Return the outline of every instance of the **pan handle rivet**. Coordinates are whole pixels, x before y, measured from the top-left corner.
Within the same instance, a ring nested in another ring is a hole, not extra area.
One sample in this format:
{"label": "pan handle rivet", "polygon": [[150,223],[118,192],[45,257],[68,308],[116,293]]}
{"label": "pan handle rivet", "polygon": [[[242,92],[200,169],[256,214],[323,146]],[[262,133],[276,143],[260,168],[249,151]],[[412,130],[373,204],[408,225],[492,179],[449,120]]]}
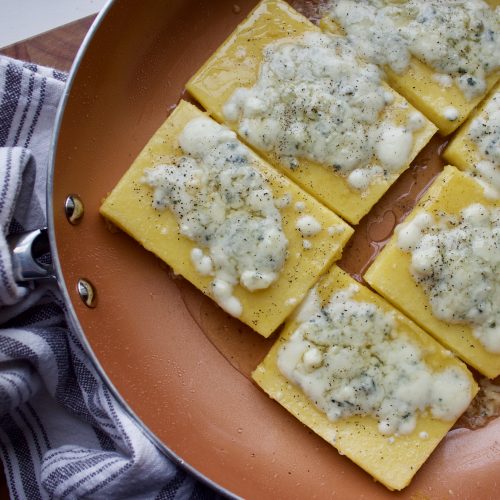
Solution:
{"label": "pan handle rivet", "polygon": [[79,223],[84,214],[84,207],[83,203],[79,197],[75,194],[71,194],[66,198],[64,207],[67,220],[73,225],[75,225]]}
{"label": "pan handle rivet", "polygon": [[92,308],[96,307],[97,301],[97,297],[94,286],[86,279],[80,278],[77,283],[77,290],[80,297],[84,303],[87,307]]}

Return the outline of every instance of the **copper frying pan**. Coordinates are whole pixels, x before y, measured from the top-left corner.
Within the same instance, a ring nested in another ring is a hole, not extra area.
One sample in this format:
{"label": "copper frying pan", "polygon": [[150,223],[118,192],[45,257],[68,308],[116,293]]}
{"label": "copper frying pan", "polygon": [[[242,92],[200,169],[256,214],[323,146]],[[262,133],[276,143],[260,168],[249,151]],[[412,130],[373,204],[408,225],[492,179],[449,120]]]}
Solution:
{"label": "copper frying pan", "polygon": [[[250,0],[230,1],[174,0],[117,0],[109,4],[94,25],[73,67],[67,94],[60,110],[49,189],[50,236],[58,277],[76,330],[120,399],[164,451],[224,493],[251,498],[312,498],[316,497],[361,498],[446,498],[450,496],[494,498],[500,466],[500,418],[479,430],[458,429],[451,432],[404,493],[390,493],[266,397],[248,378],[275,338],[265,340],[226,315],[182,279],[172,276],[160,262],[125,235],[111,231],[97,213],[102,198],[109,192],[182,95],[185,82],[243,18],[255,2]],[[341,265],[357,276],[400,218],[408,211],[418,194],[441,167],[436,151],[443,141],[437,138],[416,160],[415,165],[361,223]],[[72,226],[66,218],[64,207],[68,194],[78,194],[86,207],[80,223]],[[96,308],[88,308],[81,300],[76,286],[80,277],[91,281],[97,293]]]}

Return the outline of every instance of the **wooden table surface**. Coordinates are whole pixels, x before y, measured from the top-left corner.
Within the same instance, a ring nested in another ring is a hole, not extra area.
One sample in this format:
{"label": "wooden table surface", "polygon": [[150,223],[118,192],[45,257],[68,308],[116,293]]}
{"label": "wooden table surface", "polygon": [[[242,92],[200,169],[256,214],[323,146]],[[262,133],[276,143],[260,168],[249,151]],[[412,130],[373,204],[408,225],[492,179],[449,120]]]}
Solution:
{"label": "wooden table surface", "polygon": [[96,16],[90,16],[66,25],[35,37],[18,43],[2,49],[0,49],[0,53],[10,57],[27,61],[55,68],[62,71],[69,71],[78,50],[83,40],[95,17]]}
{"label": "wooden table surface", "polygon": [[[69,71],[79,48],[95,17],[96,16],[90,16],[83,19],[63,26],[27,40],[18,43],[5,48],[0,49],[0,53],[10,57],[51,67],[67,72]],[[0,499],[8,498],[8,491],[4,475],[2,470],[0,470]]]}

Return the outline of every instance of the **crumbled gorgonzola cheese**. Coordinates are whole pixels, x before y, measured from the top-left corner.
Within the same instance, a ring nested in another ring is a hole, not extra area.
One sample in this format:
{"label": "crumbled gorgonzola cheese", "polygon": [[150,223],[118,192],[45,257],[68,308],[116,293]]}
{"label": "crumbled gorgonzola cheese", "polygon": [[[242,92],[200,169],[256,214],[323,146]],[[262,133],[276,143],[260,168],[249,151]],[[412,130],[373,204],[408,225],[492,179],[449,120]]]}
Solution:
{"label": "crumbled gorgonzola cheese", "polygon": [[470,99],[483,93],[486,89],[485,77],[500,67],[500,8],[492,8],[482,0],[335,0],[329,0],[326,10],[344,29],[349,39],[363,57],[375,64],[389,66],[398,73],[406,71],[412,55],[437,71],[433,79],[445,87],[449,87],[452,78],[466,97]]}
{"label": "crumbled gorgonzola cheese", "polygon": [[471,326],[476,337],[486,350],[500,354],[500,209],[496,208],[489,209],[477,202],[465,208],[458,217],[442,215],[437,219],[427,212],[421,212],[411,221],[397,227],[398,243],[401,249],[411,253],[411,271],[414,278],[423,288],[431,304],[433,313],[437,318],[450,323],[465,323]]}
{"label": "crumbled gorgonzola cheese", "polygon": [[212,294],[215,299],[226,311],[235,316],[240,316],[242,311],[241,303],[233,294],[233,289],[238,283],[250,291],[265,289],[277,280],[286,258],[288,242],[283,232],[281,215],[276,207],[271,188],[253,163],[249,150],[237,140],[235,133],[207,118],[201,117],[188,122],[179,137],[179,144],[186,156],[171,158],[167,162],[145,170],[143,182],[154,189],[153,205],[157,210],[169,209],[176,215],[180,233],[197,243],[199,247],[192,250],[191,259],[199,274],[213,276]]}
{"label": "crumbled gorgonzola cheese", "polygon": [[370,415],[377,419],[379,431],[384,434],[409,434],[415,429],[418,413],[428,409],[435,418],[446,420],[456,419],[466,408],[470,399],[470,382],[464,372],[453,366],[436,373],[425,363],[421,348],[405,335],[397,331],[393,314],[385,312],[372,303],[358,301],[354,297],[358,287],[353,285],[338,291],[322,308],[316,289],[312,290],[296,316],[299,326],[281,348],[278,354],[278,368],[286,378],[300,387],[312,402],[333,421],[356,415]]}
{"label": "crumbled gorgonzola cheese", "polygon": [[309,215],[306,215],[299,217],[296,223],[296,228],[302,236],[311,236],[315,235],[321,231],[322,229],[321,223],[314,218],[313,216]]}
{"label": "crumbled gorgonzola cheese", "polygon": [[445,118],[449,121],[454,121],[458,119],[459,115],[458,109],[452,106],[447,106],[444,110],[443,114]]}
{"label": "crumbled gorgonzola cheese", "polygon": [[400,126],[388,121],[381,122],[380,115],[385,106],[395,98],[382,84],[379,71],[374,65],[358,63],[351,45],[342,37],[311,32],[298,37],[281,40],[266,46],[257,82],[252,88],[238,88],[224,105],[223,112],[227,120],[238,123],[238,131],[248,142],[262,150],[271,152],[292,169],[297,167],[300,157],[328,166],[337,173],[346,177],[351,187],[362,191],[391,172],[397,172],[407,165],[413,142],[413,131],[423,126],[423,122],[412,122],[411,126]]}
{"label": "crumbled gorgonzola cheese", "polygon": [[492,96],[485,108],[472,122],[469,131],[469,138],[477,147],[483,159],[475,165],[475,170],[480,180],[487,185],[486,188],[490,198],[500,198],[500,90]]}

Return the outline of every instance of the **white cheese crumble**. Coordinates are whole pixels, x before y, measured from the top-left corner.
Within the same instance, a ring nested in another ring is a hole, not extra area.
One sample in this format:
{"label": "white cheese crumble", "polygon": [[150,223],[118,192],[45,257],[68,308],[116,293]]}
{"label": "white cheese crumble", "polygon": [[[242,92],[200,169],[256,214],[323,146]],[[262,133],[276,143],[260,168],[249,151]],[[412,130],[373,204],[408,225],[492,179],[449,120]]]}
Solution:
{"label": "white cheese crumble", "polygon": [[309,237],[317,234],[321,231],[322,227],[321,223],[314,218],[313,216],[309,215],[304,215],[297,219],[296,224],[296,228],[301,234],[303,236]]}
{"label": "white cheese crumble", "polygon": [[360,55],[372,63],[390,66],[396,73],[403,73],[408,67],[412,55],[434,69],[436,73],[432,78],[444,87],[449,87],[452,80],[457,84],[466,98],[471,99],[486,92],[486,76],[500,68],[500,36],[500,7],[492,8],[482,0],[365,0],[361,2],[357,0],[328,0],[326,10],[342,27]]}
{"label": "white cheese crumble", "polygon": [[458,119],[459,115],[458,109],[452,106],[448,106],[444,108],[443,112],[443,116],[449,121],[455,121]]}
{"label": "white cheese crumble", "polygon": [[500,90],[491,96],[491,98],[481,114],[477,118],[472,121],[469,133],[470,137],[478,147],[484,159],[488,160],[500,167]]}
{"label": "white cheese crumble", "polygon": [[327,229],[328,234],[331,236],[338,234],[342,234],[345,230],[345,227],[340,225],[336,226],[329,226]]}
{"label": "white cheese crumble", "polygon": [[212,295],[221,307],[234,316],[241,316],[243,306],[233,293],[234,286],[238,284],[251,291],[265,289],[277,280],[286,258],[288,242],[283,232],[281,215],[275,205],[272,190],[253,163],[250,151],[237,140],[235,133],[205,117],[199,117],[188,122],[177,140],[186,156],[169,158],[167,162],[145,170],[143,182],[153,188],[153,207],[159,210],[169,209],[174,213],[178,221],[180,233],[198,244],[191,252],[190,258],[199,274],[214,276],[211,287]]}
{"label": "white cheese crumble", "polygon": [[310,32],[301,36],[272,43],[265,47],[258,79],[253,88],[238,88],[223,107],[224,117],[231,122],[238,122],[239,133],[249,142],[260,149],[272,153],[292,169],[297,167],[299,157],[327,166],[340,175],[346,176],[352,188],[364,190],[372,183],[391,172],[399,171],[408,164],[413,140],[412,130],[406,126],[398,126],[388,121],[380,122],[380,115],[385,106],[394,99],[382,84],[379,70],[373,64],[362,64],[357,61],[351,45],[342,37]]}
{"label": "white cheese crumble", "polygon": [[390,91],[386,91],[385,93],[384,91],[384,102],[387,104],[391,104],[393,103],[395,98],[394,93]]}
{"label": "white cheese crumble", "polygon": [[198,248],[193,248],[191,252],[191,259],[196,269],[200,274],[205,275],[209,275],[213,274],[212,258],[204,254],[202,249]]}
{"label": "white cheese crumble", "polygon": [[[403,166],[404,163],[409,157],[413,143],[413,137],[409,129],[390,125],[381,126],[378,139],[375,144],[375,152],[377,157],[382,163],[385,166],[392,170],[396,171]],[[404,159],[403,164],[401,159]]]}
{"label": "white cheese crumble", "polygon": [[305,203],[300,201],[295,203],[295,210],[300,213],[301,211],[302,213],[305,209]]}
{"label": "white cheese crumble", "polygon": [[384,173],[383,168],[377,165],[373,165],[366,168],[357,168],[348,175],[347,180],[350,186],[361,191],[366,190],[374,180],[378,178],[382,178]]}
{"label": "white cheese crumble", "polygon": [[277,360],[278,368],[285,377],[300,387],[312,402],[333,421],[356,415],[370,415],[377,419],[379,431],[384,434],[409,434],[415,429],[418,413],[428,409],[434,418],[454,421],[467,407],[470,400],[470,381],[464,372],[455,367],[449,367],[440,372],[433,372],[423,359],[423,353],[417,344],[396,330],[394,318],[374,304],[357,301],[353,297],[358,287],[353,285],[333,294],[328,302],[322,308],[315,288],[297,314],[298,327],[279,350]]}
{"label": "white cheese crumble", "polygon": [[436,73],[432,75],[433,80],[437,82],[442,88],[448,88],[452,87],[453,83],[453,80],[450,75],[440,73]]}
{"label": "white cheese crumble", "polygon": [[410,114],[408,122],[408,127],[412,130],[417,130],[421,129],[424,125],[425,123],[425,119],[423,115],[418,111],[415,111]]}
{"label": "white cheese crumble", "polygon": [[291,196],[289,193],[284,194],[282,197],[275,201],[275,206],[279,209],[281,209],[287,207],[291,202],[292,197]]}
{"label": "white cheese crumble", "polygon": [[486,198],[496,200],[500,198],[500,167],[496,166],[491,162],[487,161],[481,161],[474,165],[474,169],[471,173],[471,175],[483,188],[483,192]]}
{"label": "white cheese crumble", "polygon": [[397,227],[398,243],[401,249],[411,253],[411,271],[414,278],[423,288],[431,304],[433,313],[437,318],[450,323],[465,323],[471,326],[475,336],[487,351],[500,354],[500,209],[496,208],[489,209],[478,202],[465,208],[458,217],[441,215],[437,220],[429,213],[421,212],[411,221]]}
{"label": "white cheese crumble", "polygon": [[471,141],[475,144],[480,154],[483,159],[475,165],[475,170],[480,180],[487,184],[487,188],[491,191],[490,198],[500,198],[500,90],[493,95],[484,109],[477,118],[472,121],[468,136]]}

